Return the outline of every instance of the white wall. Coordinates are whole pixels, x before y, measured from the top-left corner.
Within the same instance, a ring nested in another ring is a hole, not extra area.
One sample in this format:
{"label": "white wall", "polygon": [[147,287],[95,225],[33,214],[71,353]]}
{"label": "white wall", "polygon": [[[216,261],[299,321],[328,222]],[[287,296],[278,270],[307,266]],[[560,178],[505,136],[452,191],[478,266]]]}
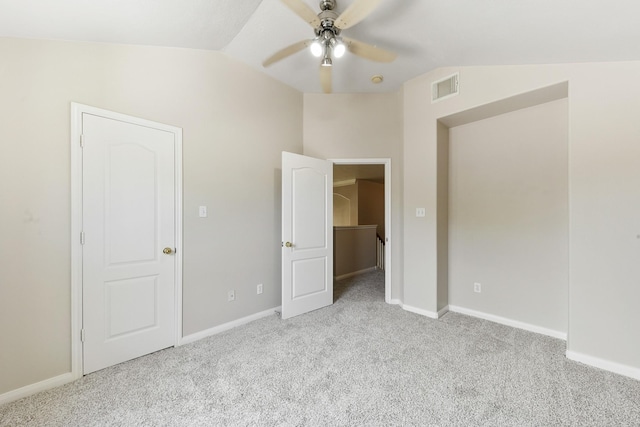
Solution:
{"label": "white wall", "polygon": [[[640,377],[640,346],[635,325],[640,324],[640,311],[636,308],[640,297],[640,176],[640,145],[638,139],[640,124],[636,113],[640,110],[640,62],[447,68],[435,70],[404,84],[404,303],[432,312],[437,309],[437,184],[437,119],[529,91],[563,82],[569,83],[569,275],[568,352],[574,356],[587,357]],[[434,104],[430,102],[430,82],[460,71],[460,95]],[[411,215],[419,205],[427,208],[427,216],[421,219]]]}
{"label": "white wall", "polygon": [[385,94],[304,94],[303,130],[304,134],[304,155],[321,158],[391,158],[392,178],[392,217],[391,221],[393,242],[392,251],[392,261],[395,266],[392,270],[392,299],[402,299],[402,195],[403,191],[402,180],[403,161],[402,154],[402,95],[398,93]]}
{"label": "white wall", "polygon": [[[181,127],[183,131],[184,207],[184,335],[188,335],[280,305],[280,151],[302,152],[302,94],[218,52],[182,49],[27,40],[0,38],[0,201],[0,338],[0,394],[70,371],[70,105],[73,101]],[[199,204],[209,206],[209,217],[204,219],[197,216]],[[236,302],[226,302],[227,289],[236,289]],[[259,296],[254,292],[257,283],[264,283],[264,293]]]}
{"label": "white wall", "polygon": [[[563,99],[452,128],[449,132],[449,277],[448,300],[449,304],[518,321],[566,334],[568,311],[568,166],[567,102]],[[476,293],[472,287],[475,282],[481,283],[482,293]]]}

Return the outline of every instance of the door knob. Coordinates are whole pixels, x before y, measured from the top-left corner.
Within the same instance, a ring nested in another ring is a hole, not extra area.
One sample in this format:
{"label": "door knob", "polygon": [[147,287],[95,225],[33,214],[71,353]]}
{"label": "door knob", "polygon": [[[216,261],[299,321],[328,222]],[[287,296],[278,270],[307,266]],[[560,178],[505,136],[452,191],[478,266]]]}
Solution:
{"label": "door knob", "polygon": [[174,252],[172,248],[167,247],[163,249],[163,253],[168,255],[173,253]]}
{"label": "door knob", "polygon": [[293,244],[290,242],[286,242],[285,245],[285,247],[289,248],[293,247]]}

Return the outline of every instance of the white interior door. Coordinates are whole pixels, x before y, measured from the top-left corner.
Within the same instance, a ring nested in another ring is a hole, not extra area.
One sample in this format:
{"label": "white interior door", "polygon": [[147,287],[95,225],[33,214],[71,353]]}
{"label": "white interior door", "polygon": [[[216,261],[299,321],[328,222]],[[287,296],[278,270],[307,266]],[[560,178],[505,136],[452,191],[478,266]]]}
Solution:
{"label": "white interior door", "polygon": [[332,162],[290,153],[283,152],[282,159],[282,318],[285,319],[333,304],[333,211],[332,204],[333,166]]}
{"label": "white interior door", "polygon": [[176,324],[175,311],[176,232],[175,138],[173,133],[162,130],[88,113],[82,113],[82,147],[82,214],[83,244],[82,248],[83,370],[85,374],[174,345]]}

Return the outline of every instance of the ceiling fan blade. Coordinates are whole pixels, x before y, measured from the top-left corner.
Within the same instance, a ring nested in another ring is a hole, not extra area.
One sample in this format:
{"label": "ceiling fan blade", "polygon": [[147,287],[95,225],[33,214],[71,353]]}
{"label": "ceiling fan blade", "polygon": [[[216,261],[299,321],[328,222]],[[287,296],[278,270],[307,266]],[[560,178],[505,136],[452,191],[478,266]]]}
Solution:
{"label": "ceiling fan blade", "polygon": [[311,41],[305,40],[294,44],[284,48],[277,52],[267,59],[262,63],[263,67],[268,67],[274,63],[279,61],[304,49],[310,45]]}
{"label": "ceiling fan blade", "polygon": [[393,52],[378,48],[369,44],[352,39],[343,37],[343,40],[350,52],[356,55],[373,61],[386,63],[391,62],[396,59],[397,55]]}
{"label": "ceiling fan blade", "polygon": [[332,92],[332,66],[320,66],[320,80],[322,88],[323,88],[323,92],[328,94]]}
{"label": "ceiling fan blade", "polygon": [[307,4],[301,0],[281,0],[285,5],[309,24],[313,29],[317,28],[320,24],[320,20],[317,15],[311,7]]}
{"label": "ceiling fan blade", "polygon": [[355,25],[371,13],[379,4],[382,0],[355,0],[347,9],[343,11],[335,21],[334,26],[340,29],[346,29]]}

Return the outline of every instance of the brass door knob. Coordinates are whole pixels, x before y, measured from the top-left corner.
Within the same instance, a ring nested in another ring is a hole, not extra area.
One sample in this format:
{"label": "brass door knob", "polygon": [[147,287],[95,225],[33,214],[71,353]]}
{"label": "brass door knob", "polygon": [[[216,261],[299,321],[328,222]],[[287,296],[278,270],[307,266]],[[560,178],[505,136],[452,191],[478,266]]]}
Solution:
{"label": "brass door knob", "polygon": [[290,242],[286,242],[285,245],[285,247],[289,248],[293,247],[293,244]]}
{"label": "brass door knob", "polygon": [[169,255],[173,253],[174,252],[172,248],[167,247],[163,249],[163,253]]}

